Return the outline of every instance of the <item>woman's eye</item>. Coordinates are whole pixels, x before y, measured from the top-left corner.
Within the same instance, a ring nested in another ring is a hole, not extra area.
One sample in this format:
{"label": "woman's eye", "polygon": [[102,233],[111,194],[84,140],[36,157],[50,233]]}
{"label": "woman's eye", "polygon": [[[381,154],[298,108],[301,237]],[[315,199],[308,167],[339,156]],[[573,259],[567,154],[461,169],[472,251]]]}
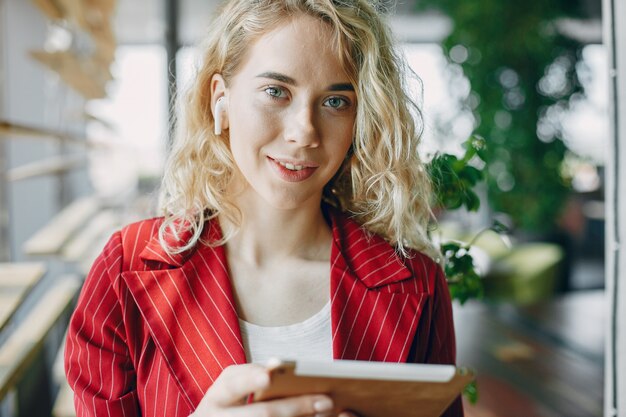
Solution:
{"label": "woman's eye", "polygon": [[327,100],[326,99],[325,105],[332,108],[336,109],[340,109],[349,105],[349,103],[346,99],[339,97],[332,97]]}
{"label": "woman's eye", "polygon": [[285,92],[282,88],[271,86],[267,86],[264,91],[271,97],[275,99],[282,98],[286,97],[285,96]]}

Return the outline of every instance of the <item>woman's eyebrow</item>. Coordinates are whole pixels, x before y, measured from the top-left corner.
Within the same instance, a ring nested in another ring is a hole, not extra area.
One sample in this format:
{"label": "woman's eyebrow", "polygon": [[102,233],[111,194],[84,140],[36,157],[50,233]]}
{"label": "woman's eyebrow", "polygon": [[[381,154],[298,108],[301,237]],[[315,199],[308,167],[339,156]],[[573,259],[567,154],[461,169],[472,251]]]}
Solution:
{"label": "woman's eyebrow", "polygon": [[267,78],[272,79],[296,86],[297,84],[296,80],[286,75],[275,72],[265,72],[258,75],[257,74],[257,78]]}
{"label": "woman's eyebrow", "polygon": [[[269,71],[271,72],[265,72],[257,75],[256,78],[265,78],[272,79],[292,85],[297,86],[297,83],[295,79],[286,75],[279,73]],[[329,91],[354,91],[354,87],[349,83],[340,83],[331,85],[326,89]]]}
{"label": "woman's eyebrow", "polygon": [[338,84],[334,84],[328,87],[329,92],[330,91],[354,91],[354,88],[352,84],[348,83],[342,83]]}

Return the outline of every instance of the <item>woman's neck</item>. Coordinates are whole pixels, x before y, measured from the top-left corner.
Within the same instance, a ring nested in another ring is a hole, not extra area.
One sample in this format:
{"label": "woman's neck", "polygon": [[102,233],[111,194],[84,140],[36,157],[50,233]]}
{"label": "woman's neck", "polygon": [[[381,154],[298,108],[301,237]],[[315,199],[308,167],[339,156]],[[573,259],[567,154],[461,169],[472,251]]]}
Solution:
{"label": "woman's neck", "polygon": [[[297,258],[316,261],[327,261],[330,257],[330,245],[332,234],[321,210],[319,199],[314,199],[294,209],[285,209],[273,207],[262,199],[248,196],[237,199],[237,204],[243,215],[241,228],[226,244],[229,255],[247,263],[259,267],[288,259]],[[226,228],[231,227],[224,218],[220,217],[221,227]]]}

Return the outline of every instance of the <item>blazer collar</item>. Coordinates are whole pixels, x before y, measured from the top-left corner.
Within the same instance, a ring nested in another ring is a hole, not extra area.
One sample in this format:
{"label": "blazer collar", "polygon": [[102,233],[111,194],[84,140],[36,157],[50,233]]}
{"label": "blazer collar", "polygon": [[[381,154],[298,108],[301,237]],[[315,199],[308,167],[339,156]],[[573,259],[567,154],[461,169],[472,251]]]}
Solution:
{"label": "blazer collar", "polygon": [[[362,283],[370,289],[401,281],[411,277],[412,273],[406,266],[393,247],[381,237],[369,233],[356,222],[346,215],[329,206],[323,206],[331,225],[333,241],[333,248],[340,252],[348,262],[347,266]],[[193,249],[180,253],[168,254],[162,247],[157,233],[147,244],[139,256],[145,261],[156,261],[175,268],[181,267],[193,256],[197,249]],[[174,248],[181,247],[192,236],[193,230],[185,229],[176,236],[170,233],[166,234],[164,238],[170,247]],[[209,227],[205,228],[200,239],[212,241],[221,239],[221,230],[217,219],[208,222]]]}
{"label": "blazer collar", "polygon": [[[208,388],[226,366],[246,361],[228,270],[226,254],[223,246],[213,247],[200,244],[193,250],[170,256],[161,248],[158,237],[154,235],[139,256],[145,261],[157,261],[159,266],[146,264],[147,270],[122,272],[122,276],[141,312],[156,344],[190,407],[195,408]],[[330,288],[333,355],[334,359],[351,359],[400,362],[406,361],[426,297],[421,291],[405,290],[402,281],[413,275],[389,244],[379,237],[369,234],[354,221],[331,208],[327,212],[332,228]],[[203,240],[220,240],[221,232],[218,221],[209,221],[203,233]],[[183,241],[189,234],[183,234],[171,241],[174,246]]]}
{"label": "blazer collar", "polygon": [[[158,265],[146,263],[147,270],[122,272],[122,277],[133,297],[148,327],[155,345],[160,351],[169,369],[190,407],[195,408],[208,388],[226,366],[247,362],[244,349],[228,271],[226,254],[223,246],[196,245],[196,249],[171,256],[161,249],[158,237],[153,237],[139,256],[145,261],[158,261]],[[220,239],[221,231],[216,220],[208,223],[202,238]],[[181,234],[178,241],[182,242],[185,235]]]}
{"label": "blazer collar", "polygon": [[[149,240],[143,250],[139,255],[142,260],[147,261],[156,261],[172,267],[181,267],[195,251],[194,249],[172,254],[165,251],[162,246],[159,237],[158,232]],[[193,236],[193,230],[190,228],[184,228],[176,234],[170,231],[164,234],[164,239],[168,246],[173,249],[181,248]],[[218,225],[217,221],[208,221],[209,226],[203,230],[202,237],[221,238],[221,230]]]}
{"label": "blazer collar", "polygon": [[[330,216],[333,229],[333,246],[331,252],[331,311],[333,358],[338,359],[395,362],[406,362],[427,299],[423,285],[415,279],[411,281],[413,274],[389,243],[376,235],[369,234],[353,220],[335,213]],[[410,280],[410,285],[403,285]]]}
{"label": "blazer collar", "polygon": [[411,277],[412,273],[392,246],[380,236],[369,233],[355,221],[333,208],[327,208],[332,227],[334,249],[341,254],[346,261],[349,269],[367,288],[371,289],[404,280]]}

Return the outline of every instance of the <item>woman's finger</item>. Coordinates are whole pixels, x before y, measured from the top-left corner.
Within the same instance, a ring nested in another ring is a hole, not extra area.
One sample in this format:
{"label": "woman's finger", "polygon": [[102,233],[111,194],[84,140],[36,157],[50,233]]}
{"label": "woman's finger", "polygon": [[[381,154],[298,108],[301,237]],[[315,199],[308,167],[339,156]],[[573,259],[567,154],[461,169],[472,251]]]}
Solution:
{"label": "woman's finger", "polygon": [[302,417],[307,416],[322,415],[331,411],[334,405],[330,397],[323,395],[304,395],[275,400],[259,402],[238,407],[234,407],[229,410],[229,416],[236,417],[264,416],[281,417]]}
{"label": "woman's finger", "polygon": [[257,364],[245,364],[226,367],[207,392],[204,399],[209,402],[214,406],[221,407],[225,407],[244,403],[249,394],[267,387],[270,381],[268,371],[265,367]]}

